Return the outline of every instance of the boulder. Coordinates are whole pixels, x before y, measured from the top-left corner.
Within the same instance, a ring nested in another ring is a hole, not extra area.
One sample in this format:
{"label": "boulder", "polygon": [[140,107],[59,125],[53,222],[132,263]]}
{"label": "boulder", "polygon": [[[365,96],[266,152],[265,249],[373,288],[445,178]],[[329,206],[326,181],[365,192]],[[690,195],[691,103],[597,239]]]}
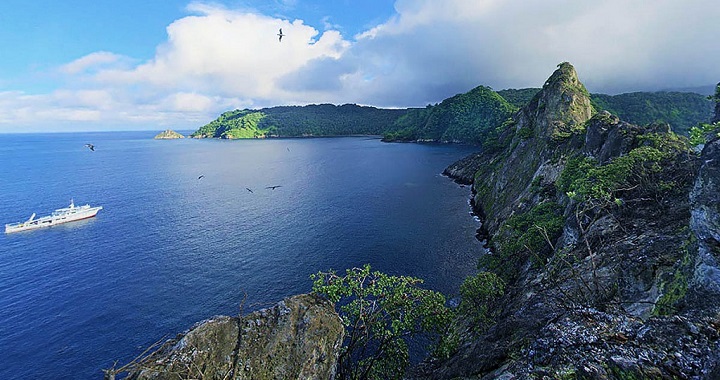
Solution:
{"label": "boulder", "polygon": [[179,337],[168,342],[157,352],[150,355],[133,366],[133,371],[128,378],[137,380],[191,378],[216,379],[330,379],[334,377],[338,354],[344,337],[344,329],[339,316],[331,303],[315,295],[305,294],[288,298],[269,308],[254,312],[243,317],[217,317],[203,322]]}

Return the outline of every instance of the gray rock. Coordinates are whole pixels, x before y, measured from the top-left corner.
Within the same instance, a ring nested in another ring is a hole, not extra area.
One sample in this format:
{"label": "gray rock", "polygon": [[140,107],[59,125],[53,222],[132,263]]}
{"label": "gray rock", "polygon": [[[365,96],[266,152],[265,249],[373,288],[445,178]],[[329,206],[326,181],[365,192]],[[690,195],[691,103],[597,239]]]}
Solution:
{"label": "gray rock", "polygon": [[715,107],[714,117],[711,122],[713,123],[718,122],[720,122],[720,84],[719,82],[716,86],[715,96],[714,97],[714,101],[716,102]]}
{"label": "gray rock", "polygon": [[273,307],[255,312],[243,317],[219,317],[203,322],[189,331],[180,338],[167,343],[161,351],[146,358],[135,366],[135,370],[128,378],[137,380],[184,379],[197,378],[210,379],[330,379],[334,377],[338,354],[344,335],[344,328],[332,304],[314,295],[300,295],[283,300]]}
{"label": "gray rock", "polygon": [[698,247],[699,255],[694,274],[693,285],[700,287],[715,294],[720,295],[720,265],[717,261],[720,257],[720,139],[715,139],[705,145],[701,155],[701,166],[694,186],[690,194],[691,210],[691,216],[690,227],[698,239]]}

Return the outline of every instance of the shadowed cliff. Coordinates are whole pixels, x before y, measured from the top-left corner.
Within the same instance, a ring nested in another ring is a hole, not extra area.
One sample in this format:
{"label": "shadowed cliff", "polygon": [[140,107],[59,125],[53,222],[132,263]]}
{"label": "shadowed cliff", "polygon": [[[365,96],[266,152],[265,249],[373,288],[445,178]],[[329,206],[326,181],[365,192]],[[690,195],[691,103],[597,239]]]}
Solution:
{"label": "shadowed cliff", "polygon": [[463,182],[473,182],[473,204],[483,220],[483,229],[492,253],[481,259],[480,267],[500,274],[507,282],[509,291],[504,297],[497,323],[484,334],[466,334],[458,352],[447,360],[424,365],[412,375],[421,378],[608,378],[718,378],[718,345],[720,278],[717,264],[719,224],[717,191],[720,175],[714,165],[720,158],[717,140],[706,145],[700,157],[692,152],[686,139],[671,132],[669,126],[661,124],[642,126],[629,124],[606,112],[593,115],[589,97],[572,66],[563,62],[529,104],[514,115],[499,136],[500,148],[471,156],[449,167],[445,172]]}

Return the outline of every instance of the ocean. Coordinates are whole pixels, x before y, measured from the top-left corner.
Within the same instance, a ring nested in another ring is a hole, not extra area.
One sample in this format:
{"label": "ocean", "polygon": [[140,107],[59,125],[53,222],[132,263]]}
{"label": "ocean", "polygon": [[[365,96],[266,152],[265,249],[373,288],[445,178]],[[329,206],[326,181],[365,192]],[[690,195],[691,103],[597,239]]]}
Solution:
{"label": "ocean", "polygon": [[[470,188],[460,186],[440,174],[445,167],[477,149],[458,145],[390,144],[368,137],[248,140],[152,140],[156,132],[100,132],[63,134],[0,134],[0,223],[25,221],[32,213],[43,216],[70,203],[104,206],[95,218],[34,231],[0,235],[0,379],[101,379],[102,369],[128,362],[152,343],[184,331],[197,322],[217,315],[236,315],[272,305],[285,297],[311,290],[310,274],[331,269],[338,271],[368,263],[375,269],[394,275],[409,275],[424,278],[426,286],[454,298],[464,277],[475,272],[476,263],[484,248],[474,237],[479,223],[470,213]],[[85,147],[85,143],[94,143],[95,152]]]}

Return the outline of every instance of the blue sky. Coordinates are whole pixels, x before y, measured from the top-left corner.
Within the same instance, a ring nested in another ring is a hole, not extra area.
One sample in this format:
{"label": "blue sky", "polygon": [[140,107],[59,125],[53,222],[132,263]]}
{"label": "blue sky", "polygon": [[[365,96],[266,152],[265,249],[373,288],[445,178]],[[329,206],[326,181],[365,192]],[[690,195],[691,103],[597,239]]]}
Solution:
{"label": "blue sky", "polygon": [[[287,0],[231,0],[209,1],[150,0],[2,0],[0,10],[0,132],[14,132],[141,129],[196,129],[227,109],[315,103],[353,103],[385,107],[425,106],[482,84],[498,89],[541,86],[560,61],[572,62],[590,91],[612,93],[713,85],[720,80],[720,43],[720,7],[715,0],[521,0],[345,0],[323,1]],[[278,43],[276,33],[281,26],[287,36]]]}

